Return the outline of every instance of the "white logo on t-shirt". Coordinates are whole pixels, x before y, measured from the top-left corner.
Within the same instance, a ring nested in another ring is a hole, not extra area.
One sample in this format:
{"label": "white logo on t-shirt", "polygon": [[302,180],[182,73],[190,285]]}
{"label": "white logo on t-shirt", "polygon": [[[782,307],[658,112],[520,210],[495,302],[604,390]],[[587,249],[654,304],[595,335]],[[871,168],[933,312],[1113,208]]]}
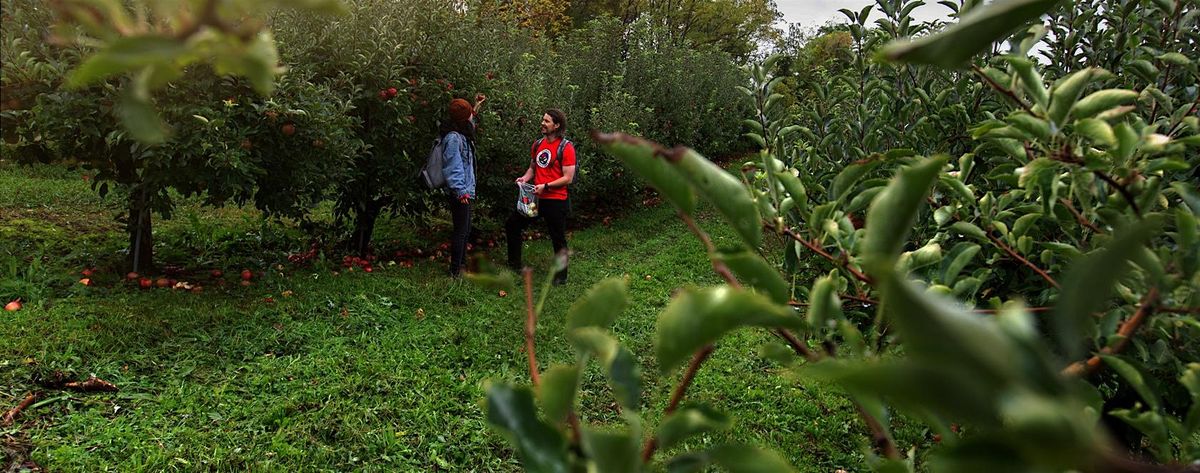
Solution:
{"label": "white logo on t-shirt", "polygon": [[543,149],[538,153],[536,157],[536,161],[539,167],[544,168],[548,168],[551,158],[551,151],[548,149]]}

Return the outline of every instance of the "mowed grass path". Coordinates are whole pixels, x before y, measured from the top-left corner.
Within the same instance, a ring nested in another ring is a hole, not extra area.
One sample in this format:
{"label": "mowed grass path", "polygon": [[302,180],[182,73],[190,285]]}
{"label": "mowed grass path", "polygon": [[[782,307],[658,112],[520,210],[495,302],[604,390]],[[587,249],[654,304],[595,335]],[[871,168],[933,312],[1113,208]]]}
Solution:
{"label": "mowed grass path", "polygon": [[[412,268],[379,265],[374,274],[293,268],[271,272],[250,288],[207,288],[201,295],[165,290],[140,291],[123,286],[73,289],[0,317],[0,408],[8,409],[37,387],[33,374],[60,370],[83,377],[92,374],[119,385],[119,393],[71,393],[51,390],[13,426],[0,429],[7,463],[24,454],[50,471],[512,471],[520,469],[511,449],[485,423],[480,405],[485,379],[529,383],[523,347],[523,298],[518,291],[503,298],[496,292],[444,277],[444,263],[425,261]],[[680,373],[660,376],[653,354],[654,321],[676,288],[718,283],[700,246],[666,205],[638,210],[608,226],[575,231],[570,284],[552,291],[538,326],[537,349],[541,366],[574,360],[564,336],[565,313],[573,300],[602,278],[627,275],[632,303],[613,331],[639,357],[643,370],[642,413],[652,429]],[[737,420],[731,432],[699,438],[667,454],[734,439],[777,449],[802,471],[828,472],[863,468],[864,429],[838,390],[799,378],[758,354],[760,347],[776,341],[763,331],[743,331],[722,340],[686,398],[726,410]],[[91,214],[93,223],[80,228],[109,235],[75,235],[46,231],[35,238],[64,240],[48,247],[71,247],[73,242],[119,239],[104,203],[90,197],[61,201],[55,188],[79,190],[78,177],[40,176],[0,168],[1,213]],[[613,400],[595,367],[586,375],[581,416],[585,422],[616,424]],[[549,242],[542,240],[527,247],[527,264],[542,269],[549,263]],[[702,220],[719,244],[732,238],[711,218]],[[922,433],[901,430],[900,445],[910,446]],[[14,234],[12,224],[0,220],[0,229]],[[183,208],[180,213],[213,211]]]}

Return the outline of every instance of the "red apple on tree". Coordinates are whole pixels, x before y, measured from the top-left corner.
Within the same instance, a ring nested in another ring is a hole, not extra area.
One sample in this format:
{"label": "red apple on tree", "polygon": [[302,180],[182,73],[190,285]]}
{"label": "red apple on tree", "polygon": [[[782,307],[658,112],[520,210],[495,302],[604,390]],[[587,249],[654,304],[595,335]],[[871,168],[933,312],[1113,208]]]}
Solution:
{"label": "red apple on tree", "polygon": [[296,125],[289,123],[281,126],[281,132],[286,136],[292,136],[296,131]]}
{"label": "red apple on tree", "polygon": [[243,269],[240,275],[241,279],[244,281],[249,281],[253,278],[253,273],[248,269]]}

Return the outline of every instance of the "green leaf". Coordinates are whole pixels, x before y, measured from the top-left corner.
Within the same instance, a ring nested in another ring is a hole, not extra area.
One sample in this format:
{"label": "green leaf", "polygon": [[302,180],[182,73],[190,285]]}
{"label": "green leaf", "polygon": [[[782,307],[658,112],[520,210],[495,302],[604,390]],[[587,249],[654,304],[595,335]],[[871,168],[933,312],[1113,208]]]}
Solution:
{"label": "green leaf", "polygon": [[1050,10],[1059,0],[1011,0],[994,2],[973,9],[961,17],[960,21],[937,33],[914,40],[893,42],[882,49],[882,56],[888,60],[920,64],[929,64],[949,68],[957,67],[1021,26],[1026,24]]}
{"label": "green leaf", "polygon": [[912,272],[939,262],[942,258],[941,246],[938,243],[932,242],[916,250],[909,252],[902,253],[897,266],[902,273]]}
{"label": "green leaf", "polygon": [[1049,94],[1041,76],[1035,68],[1033,62],[1026,58],[1017,56],[1008,56],[1004,58],[1016,71],[1021,80],[1022,86],[1026,93],[1033,98],[1035,104],[1039,105],[1044,109],[1048,106],[1049,100]]}
{"label": "green leaf", "polygon": [[538,397],[546,417],[554,422],[561,422],[565,421],[569,412],[573,410],[579,382],[579,368],[574,365],[555,365],[541,375],[541,384],[538,388]]}
{"label": "green leaf", "polygon": [[1075,131],[1099,145],[1110,147],[1116,145],[1116,137],[1112,128],[1106,121],[1093,118],[1086,118],[1075,123]]}
{"label": "green leaf", "polygon": [[830,191],[830,200],[841,201],[847,193],[857,184],[861,181],[862,177],[883,163],[877,159],[873,159],[866,162],[848,165],[834,179]]}
{"label": "green leaf", "polygon": [[481,271],[476,273],[466,272],[466,279],[474,284],[493,290],[500,290],[511,291],[515,284],[513,273],[508,271],[502,272]]}
{"label": "green leaf", "polygon": [[837,294],[837,285],[831,276],[824,276],[815,281],[809,295],[809,306],[807,316],[808,324],[816,330],[820,330],[831,325],[830,321],[835,321],[842,318],[841,302]]}
{"label": "green leaf", "polygon": [[1163,462],[1171,459],[1170,451],[1171,447],[1167,426],[1162,416],[1156,412],[1137,412],[1126,409],[1118,409],[1110,412],[1111,415],[1129,424],[1145,435],[1149,443],[1154,449],[1156,458]]}
{"label": "green leaf", "polygon": [[705,451],[688,453],[671,459],[667,466],[667,472],[672,473],[691,473],[703,471],[708,465],[715,463],[730,473],[786,473],[796,471],[786,461],[776,453],[747,445],[737,444],[725,444]]}
{"label": "green leaf", "polygon": [[959,234],[981,240],[987,240],[986,233],[979,227],[973,223],[962,221],[958,221],[951,225],[950,229]]}
{"label": "green leaf", "polygon": [[1200,427],[1200,363],[1189,363],[1184,372],[1179,379],[1180,383],[1186,387],[1190,395],[1191,405],[1185,418],[1185,428],[1190,432],[1195,433],[1199,431]]}
{"label": "green leaf", "polygon": [[180,61],[187,51],[187,46],[183,42],[171,37],[154,35],[144,35],[119,39],[104,47],[88,58],[78,67],[70,73],[67,79],[67,86],[74,88],[82,88],[117,74],[133,72],[154,64],[173,63]]}
{"label": "green leaf", "polygon": [[140,82],[139,78],[135,78],[121,93],[116,111],[123,126],[135,140],[148,144],[155,144],[164,142],[167,137],[167,129],[156,110],[148,92]]}
{"label": "green leaf", "polygon": [[1183,67],[1189,66],[1193,61],[1183,54],[1176,52],[1168,52],[1155,57],[1165,63]]}
{"label": "green leaf", "polygon": [[776,452],[747,445],[729,444],[712,449],[711,454],[716,463],[730,473],[782,473],[795,472],[794,468]]}
{"label": "green leaf", "polygon": [[621,160],[624,165],[651,185],[679,210],[687,215],[693,213],[696,205],[696,197],[691,187],[683,180],[683,176],[672,166],[658,155],[666,151],[654,143],[620,133],[608,134],[595,133],[592,138],[606,151]]}
{"label": "green leaf", "polygon": [[1161,401],[1158,395],[1152,387],[1148,384],[1147,377],[1143,374],[1143,370],[1132,363],[1118,356],[1099,354],[1100,358],[1134,388],[1152,411],[1159,411],[1161,405]]}
{"label": "green leaf", "polygon": [[1183,182],[1176,182],[1171,184],[1171,188],[1176,192],[1194,215],[1200,215],[1200,193]]}
{"label": "green leaf", "polygon": [[1136,101],[1139,95],[1136,91],[1121,89],[1106,89],[1092,93],[1075,103],[1071,110],[1071,116],[1078,120],[1090,118],[1102,112],[1116,107],[1130,104]]}
{"label": "green leaf", "polygon": [[881,186],[864,189],[852,198],[849,204],[843,209],[847,213],[855,213],[868,207],[871,202],[878,194],[885,189]]}
{"label": "green leaf", "polygon": [[767,149],[767,144],[765,138],[757,133],[745,133],[742,135],[749,139],[756,145],[761,149]]}
{"label": "green leaf", "polygon": [[773,302],[780,304],[786,304],[790,299],[790,287],[777,270],[755,253],[749,250],[743,249],[734,251],[724,250],[719,250],[712,256],[724,264],[745,284],[770,297]]}
{"label": "green leaf", "polygon": [[992,403],[998,393],[990,390],[988,385],[976,382],[969,373],[934,363],[922,363],[910,361],[897,361],[866,363],[841,360],[824,360],[801,368],[802,374],[835,383],[845,389],[855,398],[879,397],[904,410],[930,412],[949,419],[966,420],[982,423],[994,422],[996,415]]}
{"label": "green leaf", "polygon": [[658,446],[662,450],[667,450],[684,440],[692,436],[707,432],[722,431],[729,429],[732,423],[728,416],[710,407],[702,405],[692,405],[682,407],[667,417],[658,428],[657,435]]}
{"label": "green leaf", "polygon": [[1019,129],[1027,135],[1033,138],[1044,141],[1048,141],[1051,136],[1051,128],[1049,123],[1042,119],[1023,112],[1018,112],[1007,117],[1007,121],[1015,128]]}
{"label": "green leaf", "polygon": [[527,471],[557,473],[565,473],[569,471],[566,452],[566,441],[561,433],[537,417],[534,405],[532,392],[527,387],[517,387],[504,383],[493,383],[486,387],[487,395],[485,405],[488,422],[499,429],[514,447]]}
{"label": "green leaf", "polygon": [[[959,307],[955,303],[919,289],[911,282],[898,276],[887,278],[883,286],[882,306],[900,333],[907,354],[916,360],[952,367],[956,366],[993,386],[1007,386],[1011,383],[1019,383],[1013,361],[1018,358],[1017,350],[1010,338],[1003,335],[995,324]],[[1048,367],[1037,367],[1051,372]]]}
{"label": "green leaf", "polygon": [[272,35],[269,31],[263,31],[247,43],[242,44],[236,39],[231,39],[234,43],[225,51],[218,51],[213,62],[214,68],[218,74],[227,75],[239,75],[244,76],[249,80],[256,92],[263,95],[270,95],[274,89],[276,75],[283,70],[278,66],[280,61]]}
{"label": "green leaf", "polygon": [[1086,68],[1075,72],[1057,81],[1053,87],[1051,93],[1052,98],[1047,116],[1056,126],[1062,127],[1069,113],[1083,91],[1091,81],[1093,75],[1097,68]]}
{"label": "green leaf", "polygon": [[691,149],[678,148],[669,152],[668,159],[694,187],[696,191],[716,207],[718,211],[748,246],[755,248],[761,244],[762,224],[758,208],[749,191],[737,178]]}
{"label": "green leaf", "polygon": [[684,363],[693,353],[717,340],[726,333],[740,327],[750,326],[769,327],[799,327],[801,322],[792,309],[772,303],[767,297],[750,291],[740,291],[724,286],[699,290],[685,290],[670,303],[659,318],[656,331],[656,353],[662,373],[667,373]]}
{"label": "green leaf", "polygon": [[629,473],[641,471],[642,467],[637,439],[627,433],[601,431],[588,427],[581,429],[582,445],[584,452],[588,456],[589,466],[588,471],[598,473]]}
{"label": "green leaf", "polygon": [[1010,234],[1010,238],[1019,238],[1027,234],[1030,228],[1041,218],[1041,214],[1035,213],[1027,214],[1017,219]]}
{"label": "green leaf", "polygon": [[576,349],[594,355],[601,364],[618,403],[627,410],[634,411],[639,410],[640,383],[641,371],[637,360],[629,350],[617,342],[607,331],[593,327],[585,327],[568,332],[568,336]]}
{"label": "green leaf", "polygon": [[586,294],[575,301],[567,312],[567,327],[568,331],[583,327],[596,327],[606,329],[610,328],[629,303],[625,279],[618,277],[614,277],[602,281],[594,285]]}
{"label": "green leaf", "polygon": [[780,181],[788,195],[793,199],[796,210],[803,216],[807,216],[809,212],[808,207],[808,198],[805,187],[798,177],[792,174],[789,169],[784,171],[775,173],[776,178]]}
{"label": "green leaf", "polygon": [[945,259],[943,259],[943,267],[941,273],[941,282],[948,285],[952,284],[965,267],[971,262],[981,249],[979,245],[972,243],[962,242],[955,245]]}
{"label": "green leaf", "polygon": [[947,161],[945,156],[930,158],[900,170],[885,189],[874,200],[868,212],[863,248],[863,255],[866,266],[877,272],[888,270],[894,263],[907,238],[918,210],[938,174]]}
{"label": "green leaf", "polygon": [[304,9],[315,13],[329,15],[342,15],[347,13],[346,5],[340,0],[269,0],[270,2],[279,6]]}
{"label": "green leaf", "polygon": [[1085,327],[1094,312],[1101,309],[1115,291],[1117,282],[1130,268],[1129,261],[1134,258],[1139,248],[1158,232],[1162,224],[1162,216],[1155,215],[1122,229],[1100,250],[1086,255],[1071,266],[1062,282],[1062,287],[1051,319],[1058,341],[1070,358],[1079,358],[1083,334],[1088,332]]}

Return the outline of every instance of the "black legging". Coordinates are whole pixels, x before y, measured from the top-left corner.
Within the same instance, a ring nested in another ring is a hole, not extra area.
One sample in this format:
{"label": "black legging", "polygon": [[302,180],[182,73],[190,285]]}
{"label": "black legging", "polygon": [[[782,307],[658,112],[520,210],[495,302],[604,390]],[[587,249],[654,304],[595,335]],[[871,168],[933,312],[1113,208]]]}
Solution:
{"label": "black legging", "polygon": [[[515,211],[509,217],[505,225],[508,254],[508,266],[516,270],[522,267],[522,232],[535,220],[539,218],[544,219],[556,255],[567,248],[566,229],[566,224],[569,211],[569,204],[568,200],[540,199],[538,203],[539,211],[539,217],[529,218]],[[567,277],[565,269],[557,275],[561,278]]]}
{"label": "black legging", "polygon": [[452,196],[450,198],[450,208],[453,224],[453,228],[451,244],[451,261],[449,271],[450,275],[457,276],[465,268],[466,247],[471,228],[471,203],[463,203]]}

